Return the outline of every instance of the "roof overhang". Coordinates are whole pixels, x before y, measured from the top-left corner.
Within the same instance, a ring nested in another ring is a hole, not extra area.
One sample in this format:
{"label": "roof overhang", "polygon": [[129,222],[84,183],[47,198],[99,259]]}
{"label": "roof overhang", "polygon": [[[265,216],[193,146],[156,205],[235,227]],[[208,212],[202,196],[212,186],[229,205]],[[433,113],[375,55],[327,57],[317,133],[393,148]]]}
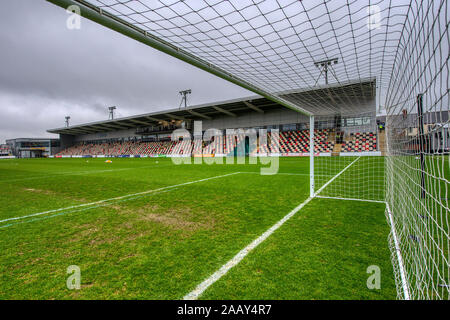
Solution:
{"label": "roof overhang", "polygon": [[[165,110],[111,120],[101,121],[67,127],[47,130],[50,133],[72,135],[80,135],[129,129],[182,121],[209,120],[219,117],[234,117],[251,112],[264,113],[273,110],[286,108],[281,105],[258,95],[248,97],[182,108]],[[279,93],[284,99],[294,101],[316,115],[327,114],[360,112],[361,104],[374,100],[376,89],[375,79],[368,79],[364,82],[342,83],[338,85],[318,86],[313,90],[294,90]]]}

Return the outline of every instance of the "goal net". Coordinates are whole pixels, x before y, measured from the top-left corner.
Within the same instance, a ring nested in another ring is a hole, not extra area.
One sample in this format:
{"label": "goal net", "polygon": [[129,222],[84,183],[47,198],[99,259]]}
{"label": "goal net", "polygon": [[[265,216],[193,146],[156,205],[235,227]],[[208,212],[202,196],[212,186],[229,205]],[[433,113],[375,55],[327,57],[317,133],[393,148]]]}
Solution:
{"label": "goal net", "polygon": [[386,121],[387,134],[386,189],[387,213],[395,233],[391,234],[391,242],[394,266],[398,277],[397,285],[403,283],[403,287],[398,288],[398,292],[406,292],[410,298],[421,299],[449,299],[450,286],[449,249],[449,198],[450,194],[449,137],[449,8],[448,1],[425,1],[411,5],[403,27],[389,80],[385,101],[387,114]]}
{"label": "goal net", "polygon": [[[311,178],[312,196],[386,202],[388,220],[392,231],[390,240],[399,298],[414,299],[448,299],[450,290],[449,273],[449,148],[449,64],[449,5],[447,0],[399,1],[377,0],[356,1],[240,0],[47,0],[66,9],[75,4],[83,16],[252,91],[275,102],[311,117],[310,128],[315,126],[314,137],[314,174]],[[377,125],[380,120],[386,125]]]}
{"label": "goal net", "polygon": [[314,134],[315,140],[314,155],[314,193],[316,197],[352,200],[362,200],[378,202],[385,202],[385,183],[384,166],[385,144],[385,130],[377,126],[376,113],[374,109],[363,113],[337,114],[330,116],[315,116]]}

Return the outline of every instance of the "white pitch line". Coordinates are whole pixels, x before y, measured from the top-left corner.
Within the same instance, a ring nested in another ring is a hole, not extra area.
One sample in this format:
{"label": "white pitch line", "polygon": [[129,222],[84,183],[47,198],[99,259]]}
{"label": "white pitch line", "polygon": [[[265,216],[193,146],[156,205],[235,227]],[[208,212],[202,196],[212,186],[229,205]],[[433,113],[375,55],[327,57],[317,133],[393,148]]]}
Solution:
{"label": "white pitch line", "polygon": [[[308,173],[286,173],[282,172],[284,173],[277,173],[273,175],[269,175],[272,176],[282,175],[299,176],[308,176],[309,178],[310,174]],[[241,172],[239,173],[250,174],[259,174],[260,176],[260,172]],[[334,176],[332,175],[315,175],[318,176]]]}
{"label": "white pitch line", "polygon": [[16,217],[0,220],[0,223],[11,221],[24,219],[38,216],[46,214],[59,212],[84,207],[93,206],[107,202],[120,200],[131,197],[147,194],[164,190],[178,187],[206,181],[233,175],[237,174],[240,172],[236,172],[228,174],[197,180],[183,183],[175,185],[169,186],[137,193],[116,197],[89,203],[72,206],[69,207],[56,209],[42,212],[24,216]]}
{"label": "white pitch line", "polygon": [[217,271],[201,283],[191,292],[184,296],[183,300],[196,300],[205,290],[222,277],[232,268],[238,264],[254,249],[271,235],[275,231],[313,199],[311,196],[285,216],[279,221],[237,254],[229,261],[225,264]]}
{"label": "white pitch line", "polygon": [[316,196],[316,198],[328,199],[341,200],[358,201],[364,202],[377,203],[386,204],[386,202],[385,201],[375,200],[362,199],[352,198],[333,197],[328,196]]}
{"label": "white pitch line", "polygon": [[[407,280],[406,279],[406,274],[399,244],[395,226],[391,211],[389,205],[386,201],[366,200],[350,198],[329,197],[323,196],[316,196],[317,198],[334,199],[342,200],[363,201],[367,202],[384,203],[386,206],[388,213],[389,220],[393,237],[395,249],[399,265],[401,279],[404,295],[405,300],[410,300],[410,294]],[[336,176],[318,191],[317,194],[321,192],[326,186],[334,180],[338,176]],[[339,175],[360,158],[360,156],[342,171]]]}
{"label": "white pitch line", "polygon": [[[183,300],[195,300],[202,295],[204,291],[221,278],[232,268],[238,264],[254,249],[265,240],[300,210],[314,198],[312,197],[308,197],[305,201],[290,212],[260,236],[247,246],[243,249],[217,271],[201,283],[192,291],[183,297]],[[319,189],[318,193],[320,192],[327,186],[344,172],[360,158],[359,157],[351,163]]]}
{"label": "white pitch line", "polygon": [[315,194],[316,197],[321,192],[331,183],[343,173],[349,168],[357,161],[362,157],[360,156],[353,161],[346,167],[344,169],[331,179],[318,190]]}
{"label": "white pitch line", "polygon": [[41,179],[44,178],[55,177],[69,175],[81,175],[95,173],[100,173],[117,171],[121,171],[134,169],[136,168],[122,168],[120,169],[99,170],[72,172],[67,172],[53,173],[45,175],[34,176],[32,177],[20,178],[12,179],[0,180],[0,182],[11,182],[27,180]]}
{"label": "white pitch line", "polygon": [[149,168],[158,168],[163,167],[168,165],[153,165],[151,166],[136,167],[126,168],[113,169],[103,170],[91,170],[75,172],[67,172],[53,173],[49,174],[23,178],[9,179],[0,179],[0,183],[9,182],[21,181],[28,180],[33,180],[46,178],[50,178],[67,175],[72,176],[98,173],[113,172],[123,171],[130,170],[135,170]]}
{"label": "white pitch line", "polygon": [[[0,226],[0,229],[4,229],[7,228],[20,224],[30,223],[32,222],[39,221],[56,217],[72,213],[80,212],[95,209],[100,207],[104,207],[108,206],[112,204],[122,203],[128,201],[135,200],[149,195],[142,195],[138,196],[124,199],[123,200],[119,200],[113,203],[105,203],[89,207],[67,211],[61,211],[61,212],[46,216],[43,216],[23,221],[14,222],[12,223]],[[155,192],[150,195],[157,195],[175,190],[177,190],[177,188],[171,188],[173,189],[162,190],[164,191],[156,192]]]}
{"label": "white pitch line", "polygon": [[[271,176],[282,175],[292,175],[296,176],[294,175],[303,176],[309,176],[309,174],[305,173],[277,173],[273,175],[269,175]],[[247,174],[257,174],[261,175],[261,173],[259,172],[242,172],[240,173]]]}
{"label": "white pitch line", "polygon": [[395,249],[399,265],[400,272],[402,285],[403,289],[404,295],[405,300],[410,300],[410,294],[404,265],[401,250],[399,244],[396,230],[392,214],[388,203],[386,201],[386,205],[392,233],[394,242]]}

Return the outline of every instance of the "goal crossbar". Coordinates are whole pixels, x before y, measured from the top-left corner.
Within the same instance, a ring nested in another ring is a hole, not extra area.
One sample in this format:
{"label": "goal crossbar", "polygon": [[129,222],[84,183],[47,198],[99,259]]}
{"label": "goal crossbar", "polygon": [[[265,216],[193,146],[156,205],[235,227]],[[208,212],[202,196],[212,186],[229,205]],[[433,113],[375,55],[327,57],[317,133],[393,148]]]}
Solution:
{"label": "goal crossbar", "polygon": [[248,90],[260,95],[274,102],[305,115],[310,116],[310,112],[291,102],[268,92],[263,89],[256,86],[192,54],[163,40],[156,36],[105,11],[83,0],[46,0],[65,9],[76,4],[80,9],[80,15],[95,22],[113,30],[133,39],[165,53],[208,72]]}

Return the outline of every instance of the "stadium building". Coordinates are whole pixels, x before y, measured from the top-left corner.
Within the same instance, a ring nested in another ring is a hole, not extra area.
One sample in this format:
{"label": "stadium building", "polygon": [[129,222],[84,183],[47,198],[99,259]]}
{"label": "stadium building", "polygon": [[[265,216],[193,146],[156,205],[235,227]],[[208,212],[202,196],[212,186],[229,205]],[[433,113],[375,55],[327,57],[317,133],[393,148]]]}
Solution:
{"label": "stadium building", "polygon": [[8,158],[12,157],[12,151],[9,145],[7,144],[0,144],[0,158]]}
{"label": "stadium building", "polygon": [[[193,135],[194,121],[202,121],[202,131],[217,129],[225,136],[225,129],[256,129],[267,129],[270,138],[270,130],[278,129],[280,133],[279,152],[283,156],[294,156],[309,155],[309,131],[310,121],[309,117],[260,96],[253,96],[244,98],[156,112],[129,117],[48,130],[48,132],[60,135],[61,150],[56,157],[105,156],[166,156],[190,153],[196,153],[188,141],[172,141],[171,134],[175,129],[183,128],[189,130]],[[312,91],[302,90],[287,92],[283,95],[302,102],[305,109],[311,108],[315,115],[315,152],[325,155],[357,154],[370,152],[379,155],[384,148],[377,141],[384,141],[384,130],[377,130],[376,111],[376,82],[372,79],[362,82],[324,86]],[[219,156],[235,151],[226,149],[226,141],[222,138],[216,139],[203,145],[203,154]],[[246,154],[253,154],[257,152],[265,154],[272,152],[269,147],[263,149],[249,144],[248,138],[238,137],[237,143],[245,143]],[[330,109],[330,104],[334,104],[334,108]],[[317,96],[323,97],[321,102]]]}
{"label": "stadium building", "polygon": [[48,157],[52,156],[56,154],[60,151],[60,144],[59,139],[43,138],[19,138],[15,139],[6,140],[6,144],[10,152],[10,156],[18,158],[39,158]]}

